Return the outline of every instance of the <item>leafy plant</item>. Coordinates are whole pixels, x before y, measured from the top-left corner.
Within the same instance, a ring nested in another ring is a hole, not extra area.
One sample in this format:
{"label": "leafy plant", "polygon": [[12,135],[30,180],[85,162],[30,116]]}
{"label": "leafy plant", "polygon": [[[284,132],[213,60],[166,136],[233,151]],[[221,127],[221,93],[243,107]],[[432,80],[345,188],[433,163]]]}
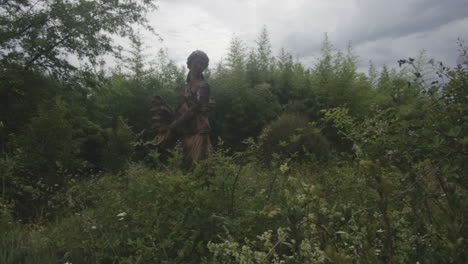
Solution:
{"label": "leafy plant", "polygon": [[308,122],[307,119],[301,116],[292,114],[284,114],[264,128],[258,140],[258,152],[262,160],[268,164],[271,160],[275,158],[280,160],[293,159],[297,160],[305,158],[310,158],[311,154],[315,156],[315,158],[323,160],[330,156],[330,147],[328,141],[320,134],[320,130],[313,124]]}

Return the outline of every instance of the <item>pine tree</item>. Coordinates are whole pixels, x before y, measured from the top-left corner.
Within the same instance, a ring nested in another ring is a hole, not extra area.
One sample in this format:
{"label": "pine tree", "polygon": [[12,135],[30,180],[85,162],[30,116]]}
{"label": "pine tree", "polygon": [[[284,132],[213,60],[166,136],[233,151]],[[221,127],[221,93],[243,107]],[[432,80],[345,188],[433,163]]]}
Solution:
{"label": "pine tree", "polygon": [[145,68],[145,57],[143,43],[140,36],[135,34],[130,37],[131,41],[131,44],[130,57],[125,59],[125,60],[128,64],[127,66],[129,70],[130,70],[132,74],[134,79],[140,80],[144,77],[147,72],[144,68]]}
{"label": "pine tree", "polygon": [[375,66],[373,62],[370,59],[369,63],[368,76],[372,86],[372,88],[376,88],[378,81],[378,71]]}
{"label": "pine tree", "polygon": [[294,62],[291,54],[288,53],[282,48],[278,57],[277,66],[278,64],[277,70],[274,75],[275,79],[274,86],[274,90],[278,97],[280,103],[283,105],[287,104],[290,99],[292,90],[294,89],[293,84],[294,73],[293,70]]}
{"label": "pine tree", "polygon": [[256,55],[260,77],[261,82],[268,81],[270,73],[274,64],[274,58],[272,54],[271,45],[269,36],[267,28],[264,26],[257,40],[256,41],[257,47],[255,55]]}
{"label": "pine tree", "polygon": [[314,75],[318,89],[318,95],[320,98],[320,107],[324,109],[332,107],[332,82],[334,78],[334,72],[335,70],[333,66],[333,47],[326,33],[322,45],[321,52],[321,56],[318,62],[314,68]]}
{"label": "pine tree", "polygon": [[252,49],[249,53],[246,65],[247,76],[250,86],[254,86],[261,83],[262,80],[260,74],[258,58],[253,50]]}
{"label": "pine tree", "polygon": [[227,65],[231,70],[235,72],[242,73],[245,69],[245,59],[246,55],[245,50],[245,46],[243,42],[239,37],[235,36],[234,36],[231,41],[229,50],[228,52],[226,62],[227,60]]}

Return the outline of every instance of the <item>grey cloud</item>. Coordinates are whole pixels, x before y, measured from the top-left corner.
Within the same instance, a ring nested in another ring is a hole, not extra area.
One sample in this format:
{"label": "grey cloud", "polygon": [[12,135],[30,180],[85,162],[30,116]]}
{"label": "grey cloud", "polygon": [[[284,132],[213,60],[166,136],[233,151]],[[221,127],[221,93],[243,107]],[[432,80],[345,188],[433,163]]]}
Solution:
{"label": "grey cloud", "polygon": [[468,6],[465,0],[437,1],[407,1],[403,0],[397,1],[386,1],[382,5],[380,1],[361,1],[362,5],[357,7],[358,9],[351,17],[350,21],[344,21],[337,30],[341,35],[344,41],[351,40],[357,44],[366,41],[389,37],[399,37],[411,34],[417,32],[428,31],[451,22],[468,16]]}
{"label": "grey cloud", "polygon": [[428,58],[432,58],[438,61],[442,61],[448,65],[455,65],[456,59],[458,55],[457,46],[457,37],[468,38],[468,33],[464,30],[468,25],[468,17],[457,21],[455,21],[429,31],[423,32],[419,32],[398,38],[384,38],[372,41],[365,42],[356,46],[356,51],[362,58],[366,58],[363,64],[367,66],[367,60],[372,60],[377,66],[381,66],[385,64],[391,67],[397,67],[397,59],[404,59],[410,57],[414,57],[418,55],[421,50],[426,50]]}
{"label": "grey cloud", "polygon": [[315,53],[320,50],[322,42],[324,39],[324,34],[316,35],[307,34],[301,33],[289,33],[284,39],[281,46],[288,50],[288,52],[292,53],[300,57],[306,57],[311,55]]}
{"label": "grey cloud", "polygon": [[288,32],[275,31],[275,20],[270,17],[269,25],[273,25],[272,35],[277,34],[283,36],[281,43],[285,48],[306,61],[319,52],[323,38],[323,32],[328,32],[331,42],[341,49],[345,48],[348,42],[352,42],[357,54],[366,62],[371,59],[379,66],[386,64],[395,64],[395,61],[406,56],[415,56],[421,48],[427,50],[429,55],[438,57],[442,60],[452,61],[456,58],[455,41],[457,36],[463,37],[468,27],[468,4],[463,0],[440,1],[429,0],[421,1],[396,0],[392,1],[377,1],[365,0],[350,2],[342,1],[335,5],[321,6],[316,2],[305,2],[293,18],[286,19],[286,23],[290,26]]}
{"label": "grey cloud", "polygon": [[154,15],[163,14],[170,6],[170,12],[164,15],[170,18],[166,29],[177,30],[180,34],[167,34],[165,44],[178,58],[183,49],[192,49],[195,42],[204,45],[213,56],[213,62],[226,54],[230,36],[238,35],[246,42],[247,46],[255,46],[254,40],[258,35],[263,25],[267,25],[275,54],[282,46],[303,62],[309,62],[319,53],[325,32],[329,33],[330,41],[342,50],[350,40],[364,63],[371,59],[379,66],[383,64],[393,64],[397,59],[412,55],[425,48],[429,54],[444,60],[451,60],[456,57],[455,40],[458,36],[465,37],[468,26],[468,5],[465,0],[394,0],[390,1],[376,0],[325,0],[321,1],[297,0],[282,1],[278,0],[244,0],[240,1],[224,0],[200,0],[195,2],[187,0],[160,0],[160,10]]}
{"label": "grey cloud", "polygon": [[[295,31],[293,27],[290,33],[285,36],[285,42],[292,47],[298,47],[301,49],[300,53],[305,56],[312,53],[316,52],[316,45],[308,45],[311,41],[316,43],[317,39],[311,39],[310,35],[321,36],[323,32],[329,32],[333,39],[339,45],[344,45],[349,41],[356,45],[366,42],[386,38],[397,38],[412,34],[419,32],[429,31],[441,26],[468,16],[468,5],[462,0],[440,1],[410,1],[406,0],[382,1],[368,1],[356,1],[357,5],[344,7],[335,7],[323,11],[328,12],[329,20],[324,22],[319,21],[322,25],[323,29],[319,32],[309,32]],[[318,22],[311,19],[309,10],[313,10],[313,3],[309,3],[302,8],[303,12],[293,19],[311,21],[306,23],[313,29],[317,29],[312,26]],[[336,24],[335,28],[331,30],[326,27],[332,24]]]}

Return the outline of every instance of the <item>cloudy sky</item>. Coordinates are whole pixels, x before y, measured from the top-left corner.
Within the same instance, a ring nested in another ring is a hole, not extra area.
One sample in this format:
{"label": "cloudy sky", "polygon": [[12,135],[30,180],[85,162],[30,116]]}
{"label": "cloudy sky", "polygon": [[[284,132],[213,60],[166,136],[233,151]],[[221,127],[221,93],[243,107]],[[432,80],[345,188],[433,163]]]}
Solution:
{"label": "cloudy sky", "polygon": [[167,48],[170,57],[179,64],[183,64],[190,52],[196,49],[204,50],[209,55],[212,65],[220,61],[226,55],[232,36],[238,36],[250,47],[254,47],[255,40],[265,25],[270,35],[272,47],[275,54],[283,47],[306,65],[312,66],[319,52],[326,32],[334,46],[340,49],[345,49],[348,42],[352,43],[360,61],[360,69],[367,69],[369,59],[379,66],[386,64],[391,67],[396,67],[398,59],[416,56],[420,50],[426,50],[429,57],[451,64],[455,63],[457,56],[457,38],[463,38],[468,46],[468,0],[286,0],[161,0],[157,2],[159,9],[149,16],[150,22],[163,39],[160,43],[155,36],[143,33],[148,55],[152,56],[161,48]]}

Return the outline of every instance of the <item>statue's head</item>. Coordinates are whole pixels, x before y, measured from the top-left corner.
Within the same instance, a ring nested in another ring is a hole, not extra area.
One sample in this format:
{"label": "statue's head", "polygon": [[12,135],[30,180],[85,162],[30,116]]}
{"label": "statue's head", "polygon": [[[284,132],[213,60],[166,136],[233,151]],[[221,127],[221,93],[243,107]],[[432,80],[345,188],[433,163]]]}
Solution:
{"label": "statue's head", "polygon": [[209,59],[206,53],[202,51],[198,50],[194,51],[194,53],[193,51],[187,59],[187,66],[191,71],[195,64],[197,64],[202,71],[206,69],[207,68],[209,63]]}

